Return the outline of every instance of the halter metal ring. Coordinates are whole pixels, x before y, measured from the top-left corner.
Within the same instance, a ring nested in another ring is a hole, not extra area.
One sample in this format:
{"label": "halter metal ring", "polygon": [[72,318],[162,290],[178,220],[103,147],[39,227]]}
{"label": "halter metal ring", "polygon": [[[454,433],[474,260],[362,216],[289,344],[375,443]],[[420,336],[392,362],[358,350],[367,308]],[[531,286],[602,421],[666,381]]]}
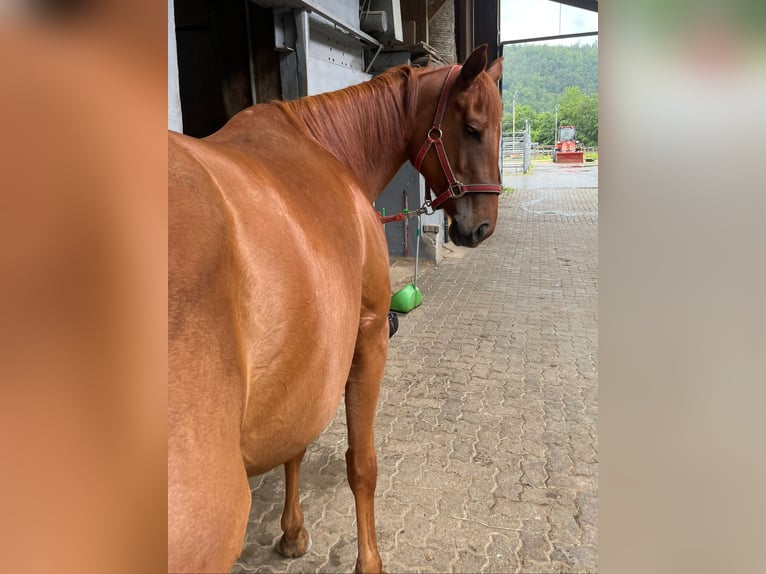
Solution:
{"label": "halter metal ring", "polygon": [[437,141],[442,139],[443,133],[440,127],[432,127],[429,131],[427,135],[428,139],[432,141]]}

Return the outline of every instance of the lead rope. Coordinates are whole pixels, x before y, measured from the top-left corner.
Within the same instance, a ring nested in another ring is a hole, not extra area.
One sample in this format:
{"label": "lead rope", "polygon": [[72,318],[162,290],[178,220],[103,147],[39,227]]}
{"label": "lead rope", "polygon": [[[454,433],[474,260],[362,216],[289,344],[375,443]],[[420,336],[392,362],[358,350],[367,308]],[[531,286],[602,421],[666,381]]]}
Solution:
{"label": "lead rope", "polygon": [[[419,209],[415,210],[411,210],[405,209],[400,213],[388,216],[384,215],[384,213],[378,212],[378,217],[383,226],[387,223],[398,221],[403,221],[410,218],[418,217],[416,252],[415,271],[414,281],[415,285],[417,280],[419,248],[421,228],[421,223],[420,216],[423,214],[432,214],[434,211],[431,206],[431,200],[427,199]],[[390,310],[388,314],[389,339],[398,331],[399,325],[398,314]],[[407,189],[405,188],[405,194]]]}
{"label": "lead rope", "polygon": [[431,206],[431,200],[426,200],[422,206],[416,210],[408,210],[406,209],[397,214],[386,216],[379,212],[378,215],[379,219],[382,224],[399,221],[403,221],[410,218],[417,217],[423,214],[431,214],[434,212]]}

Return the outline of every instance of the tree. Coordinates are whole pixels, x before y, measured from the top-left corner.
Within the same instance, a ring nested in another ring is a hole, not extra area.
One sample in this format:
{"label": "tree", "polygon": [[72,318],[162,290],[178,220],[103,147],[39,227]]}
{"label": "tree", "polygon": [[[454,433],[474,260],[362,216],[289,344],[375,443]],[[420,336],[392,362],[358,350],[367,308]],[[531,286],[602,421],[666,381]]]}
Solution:
{"label": "tree", "polygon": [[594,95],[586,98],[580,107],[577,128],[581,140],[585,146],[598,146],[598,96]]}
{"label": "tree", "polygon": [[543,112],[537,116],[536,121],[532,128],[531,133],[532,141],[536,141],[540,145],[552,145],[555,143],[554,139],[556,134],[554,113],[548,112]]}
{"label": "tree", "polygon": [[[515,124],[516,128],[516,131],[522,131],[524,128],[525,119],[529,121],[531,127],[536,121],[537,115],[532,107],[528,105],[518,105],[518,97],[517,99]],[[513,110],[511,105],[511,108],[506,110],[503,115],[503,132],[508,133],[512,131],[513,125]]]}
{"label": "tree", "polygon": [[579,88],[570,86],[565,89],[559,100],[559,125],[575,125],[584,95]]}
{"label": "tree", "polygon": [[576,127],[579,140],[586,146],[598,146],[598,103],[597,96],[589,96],[576,87],[567,87],[559,100],[559,125],[572,125]]}

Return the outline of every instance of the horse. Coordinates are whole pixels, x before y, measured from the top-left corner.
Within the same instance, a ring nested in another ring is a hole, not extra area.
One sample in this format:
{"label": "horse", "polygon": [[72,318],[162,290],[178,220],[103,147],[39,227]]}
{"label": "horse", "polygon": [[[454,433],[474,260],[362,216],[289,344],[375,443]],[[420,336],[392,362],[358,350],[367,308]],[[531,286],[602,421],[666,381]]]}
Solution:
{"label": "horse", "polygon": [[286,493],[277,551],[291,558],[307,552],[309,541],[298,496],[300,465],[306,449],[328,425],[344,396],[348,431],[347,479],[355,500],[358,551],[355,572],[379,572],[383,568],[376,541],[374,506],[377,468],[373,426],[388,347],[389,261],[384,232],[373,202],[407,159],[424,177],[430,192],[423,210],[443,209],[450,216],[449,235],[456,245],[475,247],[494,233],[500,192],[499,151],[502,105],[497,85],[502,69],[501,57],[487,67],[487,47],[482,44],[461,65],[418,68],[401,65],[360,84],[337,91],[285,102],[258,103],[234,115],[220,130],[201,140],[169,131],[168,342],[169,364],[168,409],[168,569],[172,572],[229,572],[241,550],[252,500],[247,478],[284,465]]}

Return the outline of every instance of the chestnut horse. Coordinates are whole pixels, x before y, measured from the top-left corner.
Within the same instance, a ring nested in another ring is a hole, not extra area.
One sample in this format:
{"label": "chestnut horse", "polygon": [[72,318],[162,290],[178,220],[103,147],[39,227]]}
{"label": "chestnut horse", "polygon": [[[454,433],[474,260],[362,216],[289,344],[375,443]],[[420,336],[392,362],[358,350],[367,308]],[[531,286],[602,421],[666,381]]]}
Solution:
{"label": "chestnut horse", "polygon": [[456,244],[474,247],[494,232],[500,191],[498,158],[502,108],[497,82],[502,74],[500,59],[487,68],[486,46],[479,47],[461,65],[419,69],[401,66],[354,87],[293,101],[256,105],[237,114],[219,132],[200,140],[173,133],[169,134],[169,216],[168,567],[171,572],[228,572],[242,548],[251,502],[248,478],[284,464],[287,490],[278,549],[286,557],[304,554],[309,542],[298,497],[298,471],[306,448],[330,422],[344,394],[348,427],[347,476],[356,504],[358,547],[357,572],[381,571],[374,523],[374,495],[377,469],[373,433],[374,419],[388,345],[389,263],[384,231],[372,203],[408,158],[435,192],[430,208],[442,208],[451,216],[450,236]]}

